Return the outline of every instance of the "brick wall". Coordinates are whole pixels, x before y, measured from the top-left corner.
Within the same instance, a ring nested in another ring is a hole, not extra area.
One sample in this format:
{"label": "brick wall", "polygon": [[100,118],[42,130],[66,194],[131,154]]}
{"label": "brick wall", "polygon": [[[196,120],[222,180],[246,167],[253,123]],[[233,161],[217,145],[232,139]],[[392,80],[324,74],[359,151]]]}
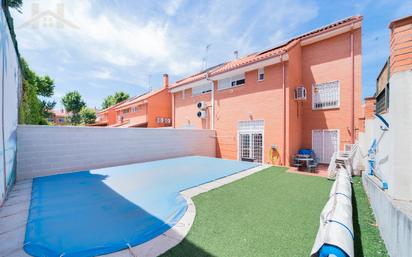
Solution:
{"label": "brick wall", "polygon": [[[312,130],[319,129],[338,129],[340,136],[340,149],[343,150],[344,144],[350,144],[352,141],[352,135],[356,134],[356,124],[362,113],[361,100],[361,32],[362,30],[358,29],[353,32],[354,40],[353,58],[354,64],[354,69],[352,70],[351,41],[351,33],[349,32],[302,48],[302,71],[303,83],[306,87],[308,94],[308,100],[303,103],[303,147],[312,148]],[[336,80],[340,83],[340,107],[331,109],[321,110],[312,110],[312,85]],[[352,72],[354,81],[354,91],[352,88]],[[352,118],[355,126],[352,130]],[[354,101],[354,111],[353,108],[353,99]],[[352,117],[353,113],[355,117]]]}
{"label": "brick wall", "polygon": [[390,41],[390,73],[391,75],[397,72],[404,71],[412,69],[412,15],[398,20],[393,21],[389,26],[391,30]]}
{"label": "brick wall", "polygon": [[17,176],[18,180],[51,174],[92,169],[111,166],[191,155],[215,156],[215,132],[211,130],[178,129],[120,128],[78,127],[34,126],[19,126],[17,132]]}
{"label": "brick wall", "polygon": [[[359,119],[362,115],[361,96],[361,28],[356,28],[351,31],[307,45],[302,46],[298,43],[288,50],[289,59],[283,62],[264,67],[265,77],[264,81],[257,81],[257,70],[245,72],[245,85],[217,91],[217,84],[215,80],[215,126],[217,138],[217,156],[236,160],[238,156],[237,146],[238,142],[237,127],[239,121],[250,120],[264,120],[265,124],[264,137],[264,162],[270,162],[270,150],[272,145],[276,145],[282,158],[285,154],[282,164],[290,165],[291,158],[299,148],[312,148],[312,130],[323,129],[338,129],[340,133],[340,149],[342,150],[345,144],[353,142],[359,129]],[[197,111],[196,102],[201,101],[206,101],[207,105],[211,106],[211,93],[196,96],[192,96],[191,89],[186,89],[184,93],[180,92],[174,93],[174,124],[177,128],[185,126],[192,126],[198,128],[210,128],[211,108],[207,119],[199,119],[196,115]],[[326,110],[312,110],[312,85],[339,80],[340,90],[340,107]],[[294,89],[301,84],[307,88],[307,100],[302,103],[295,102],[293,97]],[[285,93],[286,111],[284,107],[283,79],[283,67],[285,74]],[[284,117],[286,113],[286,126],[284,126]]]}

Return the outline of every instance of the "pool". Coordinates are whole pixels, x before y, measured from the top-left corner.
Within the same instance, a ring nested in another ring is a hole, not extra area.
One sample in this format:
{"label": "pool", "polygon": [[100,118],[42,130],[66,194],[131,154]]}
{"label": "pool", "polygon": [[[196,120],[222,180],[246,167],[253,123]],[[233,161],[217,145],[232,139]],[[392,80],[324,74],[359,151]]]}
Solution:
{"label": "pool", "polygon": [[94,256],[110,253],[141,244],[160,235],[175,225],[186,211],[187,203],[179,192],[226,176],[258,166],[256,163],[244,162],[197,156],[192,156],[135,164],[35,178],[32,187],[32,193],[24,244],[24,251],[33,256],[65,256]]}

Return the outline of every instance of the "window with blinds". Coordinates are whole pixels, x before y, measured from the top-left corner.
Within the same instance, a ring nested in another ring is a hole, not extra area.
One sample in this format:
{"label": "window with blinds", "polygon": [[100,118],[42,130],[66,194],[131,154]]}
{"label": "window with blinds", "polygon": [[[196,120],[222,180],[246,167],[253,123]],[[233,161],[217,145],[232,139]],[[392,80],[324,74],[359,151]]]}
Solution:
{"label": "window with blinds", "polygon": [[330,82],[312,85],[312,107],[314,110],[323,109],[338,108],[340,105],[340,90],[339,81],[332,81],[334,82]]}
{"label": "window with blinds", "polygon": [[192,96],[194,96],[204,94],[212,91],[212,88],[210,83],[208,84],[201,85],[193,88],[192,89]]}
{"label": "window with blinds", "polygon": [[218,90],[222,90],[234,87],[241,86],[245,84],[245,76],[244,74],[240,74],[229,78],[223,79],[218,81]]}

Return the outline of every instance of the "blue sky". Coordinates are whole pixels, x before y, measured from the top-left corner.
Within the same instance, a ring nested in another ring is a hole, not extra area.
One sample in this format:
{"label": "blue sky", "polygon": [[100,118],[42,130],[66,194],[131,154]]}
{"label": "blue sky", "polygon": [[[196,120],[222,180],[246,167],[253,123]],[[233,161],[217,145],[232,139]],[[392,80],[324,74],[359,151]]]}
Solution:
{"label": "blue sky", "polygon": [[[72,1],[66,0],[24,0],[24,6],[21,13],[13,12],[19,47],[22,55],[36,72],[43,75],[47,74],[55,80],[55,99],[61,107],[60,98],[68,91],[79,90],[89,107],[100,107],[104,97],[118,91],[125,91],[132,95],[140,94],[148,90],[150,76],[150,86],[154,89],[161,87],[162,73],[168,73],[172,81],[201,70],[205,53],[205,45],[211,44],[208,56],[208,66],[220,63],[233,58],[233,52],[237,50],[240,56],[275,46],[295,36],[343,18],[353,15],[359,14],[364,16],[362,36],[363,50],[363,97],[370,95],[374,92],[376,78],[389,53],[389,33],[388,24],[394,19],[412,14],[412,1],[383,0],[367,1],[311,1],[295,0],[281,1],[249,0],[245,1],[223,0],[204,1],[172,0],[163,1],[89,0]],[[43,19],[37,29],[30,25],[21,26],[31,19],[33,6],[38,5],[40,12],[49,10],[55,13],[58,2],[64,5],[64,19],[76,26],[76,29],[66,24],[63,28],[59,28],[51,21],[46,27]]]}

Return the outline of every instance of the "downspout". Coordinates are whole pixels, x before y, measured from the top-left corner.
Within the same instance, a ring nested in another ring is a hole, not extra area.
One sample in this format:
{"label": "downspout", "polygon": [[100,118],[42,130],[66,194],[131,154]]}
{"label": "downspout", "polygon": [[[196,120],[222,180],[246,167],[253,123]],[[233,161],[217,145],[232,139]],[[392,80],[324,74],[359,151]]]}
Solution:
{"label": "downspout", "polygon": [[283,165],[286,165],[286,97],[285,78],[285,65],[283,59],[283,52],[280,57],[280,60],[282,64],[282,81],[283,99]]}
{"label": "downspout", "polygon": [[352,85],[352,118],[351,122],[352,130],[352,144],[354,144],[355,140],[355,123],[354,125],[355,119],[355,90],[354,65],[354,38],[353,29],[354,25],[352,22],[351,35],[351,61]]}
{"label": "downspout", "polygon": [[[2,60],[2,64],[3,68],[1,72],[2,72],[2,76],[1,87],[2,85],[1,91],[2,89],[1,96],[1,104],[2,106],[1,111],[2,109],[1,118],[1,128],[2,146],[3,157],[2,159],[3,173],[4,197],[6,196],[7,190],[7,184],[6,157],[5,140],[4,123],[5,119],[4,118],[4,107],[5,107],[4,103],[5,85],[4,87],[5,81],[4,82],[5,70],[5,66],[6,68],[5,62],[6,54],[4,48],[2,47],[3,56]],[[3,204],[4,198],[3,201],[1,203],[0,201],[0,206]]]}
{"label": "downspout", "polygon": [[215,86],[213,80],[210,79],[208,73],[206,73],[206,79],[208,82],[209,80],[212,85],[211,98],[211,129],[214,130],[215,128]]}
{"label": "downspout", "polygon": [[171,93],[172,101],[172,128],[173,128],[177,127],[175,125],[175,94],[173,93]]}
{"label": "downspout", "polygon": [[149,116],[148,118],[149,112],[148,111],[149,105],[147,100],[146,105],[146,116],[147,128],[149,128]]}

